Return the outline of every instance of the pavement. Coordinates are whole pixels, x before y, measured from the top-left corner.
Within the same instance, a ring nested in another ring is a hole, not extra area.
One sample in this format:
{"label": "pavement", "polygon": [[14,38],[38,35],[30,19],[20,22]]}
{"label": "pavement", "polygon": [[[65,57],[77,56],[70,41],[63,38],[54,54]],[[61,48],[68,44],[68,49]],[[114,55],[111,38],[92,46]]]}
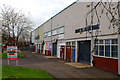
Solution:
{"label": "pavement", "polygon": [[74,62],[66,62],[68,63],[64,63],[66,64],[73,67],[78,68],[87,68],[92,67],[92,66],[85,64]]}
{"label": "pavement", "polygon": [[[110,72],[106,71],[93,67],[91,67],[87,65],[83,65],[80,63],[73,63],[61,60],[55,57],[51,56],[46,56],[39,53],[36,53],[28,52],[27,51],[22,53],[26,55],[26,58],[19,58],[18,63],[19,65],[18,66],[26,67],[30,68],[34,68],[43,70],[47,72],[55,78],[57,79],[68,78],[74,79],[85,78],[112,78],[110,79],[115,78],[120,78],[118,75]],[[7,60],[5,59],[2,60],[2,65],[8,65],[7,62]],[[10,65],[15,66],[16,66],[15,63],[15,61],[10,61]]]}

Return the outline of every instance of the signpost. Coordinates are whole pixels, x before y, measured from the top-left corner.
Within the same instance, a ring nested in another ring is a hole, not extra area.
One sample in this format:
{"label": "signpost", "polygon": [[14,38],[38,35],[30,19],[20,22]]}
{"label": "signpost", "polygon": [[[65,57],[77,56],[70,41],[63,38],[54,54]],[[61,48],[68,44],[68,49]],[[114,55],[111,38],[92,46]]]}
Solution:
{"label": "signpost", "polygon": [[10,60],[16,60],[16,66],[18,66],[18,51],[17,46],[7,46],[7,54],[8,66],[10,64]]}

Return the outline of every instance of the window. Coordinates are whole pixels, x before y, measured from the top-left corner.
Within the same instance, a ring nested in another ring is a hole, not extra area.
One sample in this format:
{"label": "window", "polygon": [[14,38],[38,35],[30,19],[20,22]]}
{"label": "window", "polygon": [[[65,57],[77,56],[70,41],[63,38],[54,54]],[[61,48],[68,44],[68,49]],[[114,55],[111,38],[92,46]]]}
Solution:
{"label": "window", "polygon": [[111,48],[112,53],[112,57],[113,57],[117,58],[118,56],[118,46],[112,46],[112,50]]}
{"label": "window", "polygon": [[100,56],[104,56],[104,46],[100,46],[99,54]]}
{"label": "window", "polygon": [[52,29],[52,33],[51,35],[51,31],[44,33],[44,37],[50,37],[52,35],[53,36],[61,34],[65,33],[64,32],[64,25],[63,27],[57,28],[53,30]]}
{"label": "window", "polygon": [[99,40],[99,44],[103,44],[105,42],[103,40]]}
{"label": "window", "polygon": [[114,58],[118,58],[118,40],[116,39],[108,39],[106,40],[96,40],[95,43],[95,55],[100,56]]}
{"label": "window", "polygon": [[47,33],[44,33],[44,37],[47,37]]}
{"label": "window", "polygon": [[53,30],[52,33],[52,35],[57,35],[57,30]]}
{"label": "window", "polygon": [[113,39],[112,41],[111,52],[111,56],[117,58],[118,58],[118,39]]}
{"label": "window", "polygon": [[51,32],[48,32],[48,37],[52,36],[51,35]]}
{"label": "window", "polygon": [[110,57],[110,44],[109,46],[105,46],[105,55],[106,57]]}
{"label": "window", "polygon": [[98,55],[98,46],[96,46],[95,49],[95,55]]}
{"label": "window", "polygon": [[117,39],[113,39],[112,42],[112,44],[118,44],[118,40]]}
{"label": "window", "polygon": [[69,45],[67,41],[66,44],[67,45]]}
{"label": "window", "polygon": [[71,42],[67,42],[66,44],[67,46],[71,45]]}
{"label": "window", "polygon": [[57,30],[57,34],[61,34],[64,33],[64,27],[62,27]]}
{"label": "window", "polygon": [[105,40],[105,55],[106,57],[110,57],[110,40]]}
{"label": "window", "polygon": [[75,46],[76,43],[74,42],[72,42],[72,46]]}
{"label": "window", "polygon": [[110,44],[110,40],[105,40],[105,44]]}
{"label": "window", "polygon": [[72,49],[75,49],[76,45],[76,42],[74,40],[72,43]]}

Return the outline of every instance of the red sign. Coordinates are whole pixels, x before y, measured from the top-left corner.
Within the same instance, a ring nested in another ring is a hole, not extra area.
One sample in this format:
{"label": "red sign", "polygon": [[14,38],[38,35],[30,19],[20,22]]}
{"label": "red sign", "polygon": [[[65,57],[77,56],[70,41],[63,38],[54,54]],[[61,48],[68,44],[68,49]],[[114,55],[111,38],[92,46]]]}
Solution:
{"label": "red sign", "polygon": [[17,46],[7,46],[7,60],[18,60],[18,55]]}

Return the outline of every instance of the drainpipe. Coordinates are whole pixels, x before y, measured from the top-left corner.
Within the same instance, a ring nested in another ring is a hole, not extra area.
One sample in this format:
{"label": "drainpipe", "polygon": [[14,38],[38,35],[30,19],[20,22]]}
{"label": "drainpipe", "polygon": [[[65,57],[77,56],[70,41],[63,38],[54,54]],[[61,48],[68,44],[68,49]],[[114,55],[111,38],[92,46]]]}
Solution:
{"label": "drainpipe", "polygon": [[53,56],[52,49],[52,16],[51,19],[51,56]]}
{"label": "drainpipe", "polygon": [[93,55],[94,53],[93,54],[94,43],[93,30],[92,31],[93,21],[93,11],[92,13],[93,5],[93,0],[91,3],[91,67],[93,64],[92,63],[93,59]]}
{"label": "drainpipe", "polygon": [[[118,73],[120,76],[120,24],[119,24],[118,29]],[[118,5],[119,5],[118,9],[119,17],[119,23],[120,23],[120,1],[118,1]]]}

